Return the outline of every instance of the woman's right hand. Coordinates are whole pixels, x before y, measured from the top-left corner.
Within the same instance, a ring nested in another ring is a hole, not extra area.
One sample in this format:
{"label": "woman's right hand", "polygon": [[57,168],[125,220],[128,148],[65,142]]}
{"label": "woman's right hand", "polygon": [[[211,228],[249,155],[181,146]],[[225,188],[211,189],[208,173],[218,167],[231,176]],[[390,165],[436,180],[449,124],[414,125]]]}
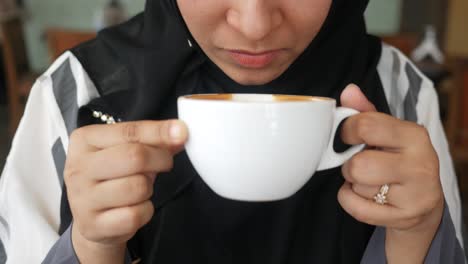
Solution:
{"label": "woman's right hand", "polygon": [[94,125],[81,128],[71,134],[64,176],[69,201],[73,217],[72,240],[75,251],[81,263],[123,263],[127,241],[143,226],[150,221],[155,210],[150,199],[153,194],[153,184],[157,174],[171,170],[173,165],[173,156],[182,149],[188,135],[187,129],[183,122],[175,120],[165,121],[143,121],[122,123],[110,125]]}

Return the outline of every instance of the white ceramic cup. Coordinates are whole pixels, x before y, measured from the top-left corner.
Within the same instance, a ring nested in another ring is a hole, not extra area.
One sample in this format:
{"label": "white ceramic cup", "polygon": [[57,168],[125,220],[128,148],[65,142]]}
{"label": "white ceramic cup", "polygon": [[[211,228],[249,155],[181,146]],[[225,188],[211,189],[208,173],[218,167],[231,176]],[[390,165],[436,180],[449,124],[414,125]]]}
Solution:
{"label": "white ceramic cup", "polygon": [[333,143],[337,128],[346,117],[359,113],[355,110],[336,106],[336,101],[330,98],[282,95],[246,94],[201,94],[179,97],[178,102],[179,119],[186,123],[189,133],[189,137],[185,147],[190,160],[201,177],[214,192],[225,198],[244,201],[271,201],[284,199],[296,193],[318,171],[340,166],[357,152],[363,149],[363,145],[355,145],[343,153],[336,153],[333,149]]}

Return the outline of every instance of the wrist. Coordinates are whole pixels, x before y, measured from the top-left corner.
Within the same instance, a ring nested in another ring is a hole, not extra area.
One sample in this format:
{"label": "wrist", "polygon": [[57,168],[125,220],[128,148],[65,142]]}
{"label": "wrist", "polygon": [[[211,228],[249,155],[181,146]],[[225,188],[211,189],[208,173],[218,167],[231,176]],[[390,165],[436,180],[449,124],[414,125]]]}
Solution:
{"label": "wrist", "polygon": [[78,229],[72,226],[72,233],[71,237],[74,250],[81,264],[82,263],[98,263],[107,264],[124,263],[125,257],[126,247],[126,243],[114,245],[115,244],[103,244],[88,240],[82,236]]}
{"label": "wrist", "polygon": [[429,215],[427,215],[423,221],[417,225],[407,229],[402,229],[386,228],[386,238],[385,245],[387,260],[388,264],[397,263],[423,263],[428,251],[440,225],[442,218],[444,207],[444,201],[442,200],[440,205],[435,208]]}

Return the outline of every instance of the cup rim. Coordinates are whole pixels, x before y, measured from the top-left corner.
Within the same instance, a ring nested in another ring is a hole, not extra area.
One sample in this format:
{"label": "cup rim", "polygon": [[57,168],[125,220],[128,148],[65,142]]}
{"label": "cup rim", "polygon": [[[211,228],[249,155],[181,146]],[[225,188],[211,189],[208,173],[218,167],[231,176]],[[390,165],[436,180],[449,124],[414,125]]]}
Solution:
{"label": "cup rim", "polygon": [[[333,98],[317,96],[307,95],[298,95],[280,94],[276,94],[240,93],[203,93],[201,94],[193,94],[181,96],[180,95],[179,100],[201,101],[206,102],[214,102],[237,103],[263,103],[261,104],[270,103],[278,104],[291,103],[300,103],[321,102],[336,103],[336,100]],[[297,100],[274,100],[268,101],[254,100],[250,101],[238,100],[229,100],[236,96],[271,96],[276,97],[283,97],[300,98]]]}

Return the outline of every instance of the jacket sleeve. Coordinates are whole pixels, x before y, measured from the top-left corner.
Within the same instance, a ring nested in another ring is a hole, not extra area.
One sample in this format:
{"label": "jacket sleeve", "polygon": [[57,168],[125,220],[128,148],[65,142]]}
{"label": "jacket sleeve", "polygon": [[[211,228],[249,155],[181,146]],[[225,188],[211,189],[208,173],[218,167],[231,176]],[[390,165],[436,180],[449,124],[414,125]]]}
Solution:
{"label": "jacket sleeve", "polygon": [[438,156],[439,162],[439,173],[447,208],[450,214],[455,230],[455,234],[463,247],[464,238],[462,230],[464,226],[458,181],[450,151],[450,149],[441,120],[440,116],[438,96],[432,83],[428,83],[420,93],[420,100],[417,106],[417,108],[419,119],[419,123],[424,126],[427,130],[431,139],[432,144]]}
{"label": "jacket sleeve", "polygon": [[47,78],[38,80],[31,91],[24,115],[16,132],[0,181],[0,238],[4,246],[7,257],[7,263],[36,263],[43,259],[48,250],[58,238],[59,216],[61,189],[61,180],[58,176],[53,157],[52,151],[54,144],[54,136],[60,139],[60,124],[54,121],[51,111],[53,101],[53,97]]}
{"label": "jacket sleeve", "polygon": [[[424,264],[462,264],[466,263],[465,260],[464,252],[457,238],[456,237],[455,230],[449,210],[445,206],[443,217],[441,223],[428,251],[425,259]],[[386,264],[385,239],[385,227],[377,227],[375,230],[373,235],[370,240],[363,257],[361,264]]]}
{"label": "jacket sleeve", "polygon": [[60,205],[63,182],[63,171],[67,152],[69,133],[76,128],[77,113],[80,105],[90,101],[91,97],[97,96],[97,92],[76,58],[71,53],[67,52],[58,59],[35,83],[28,98],[24,114],[14,137],[0,181],[0,239],[3,243],[8,263],[39,263],[43,261],[49,251],[59,238],[58,232],[60,223]]}
{"label": "jacket sleeve", "polygon": [[46,264],[78,264],[80,263],[75,253],[72,242],[71,237],[71,228],[69,227],[62,235],[49,252],[45,260],[41,263]]}
{"label": "jacket sleeve", "polygon": [[[72,243],[71,232],[71,225],[62,235],[49,252],[45,259],[42,263],[45,264],[80,264],[79,260],[76,254]],[[130,256],[127,252],[124,264],[131,264],[132,262]]]}

